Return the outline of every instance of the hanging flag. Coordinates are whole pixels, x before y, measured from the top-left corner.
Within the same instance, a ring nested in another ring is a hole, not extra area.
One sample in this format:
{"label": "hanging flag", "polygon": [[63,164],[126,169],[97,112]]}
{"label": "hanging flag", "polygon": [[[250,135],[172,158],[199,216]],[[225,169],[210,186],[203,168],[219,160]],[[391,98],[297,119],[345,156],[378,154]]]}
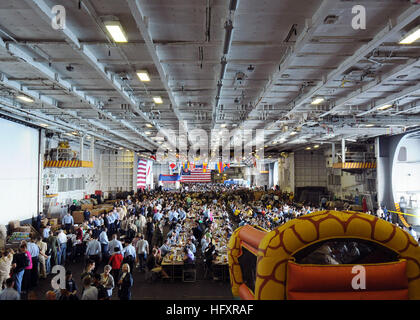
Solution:
{"label": "hanging flag", "polygon": [[146,181],[148,170],[148,160],[146,159],[139,159],[138,163],[137,178],[137,189],[145,189],[146,185]]}
{"label": "hanging flag", "polygon": [[206,173],[207,171],[207,163],[203,163],[203,172]]}
{"label": "hanging flag", "polygon": [[230,163],[228,164],[223,164],[223,172],[226,168],[230,168]]}
{"label": "hanging flag", "polygon": [[224,167],[222,163],[223,162],[217,162],[215,166],[215,170],[216,170],[220,173],[222,173],[224,171]]}
{"label": "hanging flag", "polygon": [[210,183],[211,181],[211,172],[203,172],[203,169],[193,169],[188,172],[183,172],[181,176],[181,182],[184,183]]}

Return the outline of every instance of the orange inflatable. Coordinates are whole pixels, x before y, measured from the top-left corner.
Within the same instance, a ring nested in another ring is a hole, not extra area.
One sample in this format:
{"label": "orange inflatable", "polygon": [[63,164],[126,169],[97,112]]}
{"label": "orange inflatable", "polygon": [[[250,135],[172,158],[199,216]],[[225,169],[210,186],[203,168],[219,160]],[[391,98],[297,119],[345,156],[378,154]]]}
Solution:
{"label": "orange inflatable", "polygon": [[[420,299],[420,247],[410,234],[386,221],[365,213],[346,211],[319,211],[292,220],[270,232],[248,226],[240,227],[233,233],[229,242],[229,265],[231,286],[233,295],[245,299],[269,300],[298,299]],[[313,265],[296,263],[295,256],[315,244],[335,239],[354,239],[374,244],[387,250],[397,257],[395,261],[384,263],[362,264],[366,273],[366,289],[357,291],[352,288],[351,281],[356,276],[352,272],[353,265],[336,264],[332,265]]]}

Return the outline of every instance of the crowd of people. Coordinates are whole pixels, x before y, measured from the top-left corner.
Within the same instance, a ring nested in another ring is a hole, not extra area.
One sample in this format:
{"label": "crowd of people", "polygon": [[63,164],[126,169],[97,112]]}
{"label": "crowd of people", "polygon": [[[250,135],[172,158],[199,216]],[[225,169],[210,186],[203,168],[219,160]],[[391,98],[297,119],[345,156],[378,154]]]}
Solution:
{"label": "crowd of people", "polygon": [[[246,224],[259,226],[267,230],[271,230],[293,219],[321,209],[326,204],[322,200],[318,207],[294,203],[293,194],[276,190],[256,193],[252,190],[236,186],[225,186],[221,184],[191,184],[175,192],[150,191],[138,193],[135,199],[130,198],[115,202],[113,210],[108,213],[95,216],[85,209],[83,223],[76,225],[70,210],[61,217],[61,229],[54,232],[48,224],[39,236],[33,235],[29,241],[22,241],[17,251],[10,249],[3,252],[0,261],[0,286],[5,288],[0,293],[0,300],[28,299],[28,293],[36,289],[40,278],[45,280],[51,272],[54,265],[66,266],[66,275],[65,288],[50,290],[46,293],[46,298],[53,300],[107,300],[112,298],[114,290],[118,292],[118,299],[130,300],[135,277],[141,272],[150,273],[152,277],[165,279],[169,276],[161,264],[175,246],[182,246],[182,259],[185,265],[195,265],[198,256],[202,259],[210,278],[214,277],[212,266],[219,253],[215,245],[214,237],[224,237],[226,242],[235,228]],[[77,262],[83,262],[85,267],[81,275],[82,287],[78,289],[70,268]]]}

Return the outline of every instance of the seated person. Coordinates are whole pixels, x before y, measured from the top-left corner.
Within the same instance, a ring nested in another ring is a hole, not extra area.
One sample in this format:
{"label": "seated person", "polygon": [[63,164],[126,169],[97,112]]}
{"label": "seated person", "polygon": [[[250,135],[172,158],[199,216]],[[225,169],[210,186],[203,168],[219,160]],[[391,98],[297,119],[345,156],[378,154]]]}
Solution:
{"label": "seated person", "polygon": [[195,259],[194,255],[192,251],[186,247],[184,249],[184,255],[183,259],[184,265],[193,264],[194,264]]}
{"label": "seated person", "polygon": [[167,253],[171,251],[170,243],[171,242],[167,239],[164,244],[160,247],[160,250],[162,257],[166,255]]}
{"label": "seated person", "polygon": [[152,250],[152,254],[148,256],[146,263],[147,269],[153,273],[157,274],[163,278],[165,279],[169,278],[167,274],[158,263],[157,260],[157,251],[155,248]]}

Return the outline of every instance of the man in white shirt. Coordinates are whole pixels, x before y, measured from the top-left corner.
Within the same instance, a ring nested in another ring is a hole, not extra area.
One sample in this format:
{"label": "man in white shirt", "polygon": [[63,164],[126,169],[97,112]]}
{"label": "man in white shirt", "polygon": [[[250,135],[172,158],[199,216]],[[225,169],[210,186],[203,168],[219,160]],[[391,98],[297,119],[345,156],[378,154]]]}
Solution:
{"label": "man in white shirt", "polygon": [[67,251],[67,237],[63,230],[61,229],[60,229],[58,234],[57,237],[58,242],[60,246],[60,250],[58,254],[58,264],[60,264],[64,265],[65,263]]}
{"label": "man in white shirt", "polygon": [[144,238],[143,234],[142,234],[136,244],[137,258],[137,263],[139,266],[140,270],[143,270],[145,267],[145,261],[146,261],[149,250],[149,245],[147,240],[145,239]]}
{"label": "man in white shirt", "polygon": [[95,287],[91,285],[92,280],[90,276],[86,276],[83,280],[84,289],[83,294],[81,300],[98,300],[98,289]]}

